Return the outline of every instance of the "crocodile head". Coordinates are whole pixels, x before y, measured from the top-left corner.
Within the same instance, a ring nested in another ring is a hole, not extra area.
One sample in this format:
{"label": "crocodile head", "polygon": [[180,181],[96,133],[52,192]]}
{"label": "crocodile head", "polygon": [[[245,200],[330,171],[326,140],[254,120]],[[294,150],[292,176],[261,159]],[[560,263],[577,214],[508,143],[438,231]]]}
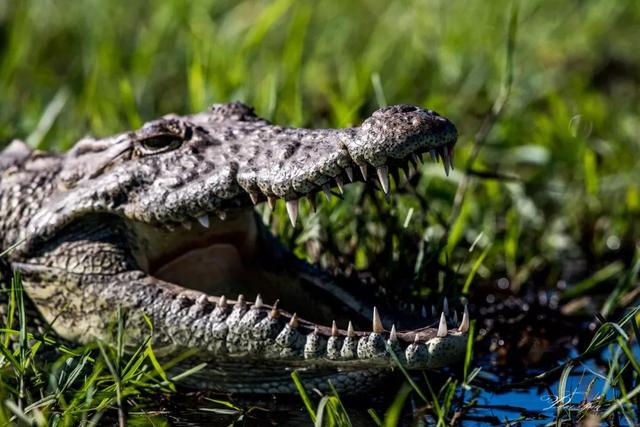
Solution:
{"label": "crocodile head", "polygon": [[[351,359],[372,359],[362,367],[389,366],[387,350],[394,347],[411,368],[440,367],[464,352],[469,319],[465,311],[461,324],[454,325],[442,314],[433,327],[407,331],[386,330],[374,307],[362,304],[323,273],[313,280],[314,270],[282,248],[254,216],[254,205],[265,202],[272,206],[283,198],[292,226],[297,224],[299,200],[304,197],[315,206],[316,194],[362,180],[390,192],[389,173],[420,160],[424,152],[441,158],[448,174],[457,133],[453,123],[433,111],[407,105],[380,108],[359,127],[340,129],[300,129],[277,126],[255,115],[252,109],[238,103],[214,105],[208,112],[182,117],[170,116],[148,123],[138,130],[99,140],[87,139],[76,144],[61,163],[55,191],[30,222],[28,245],[32,246],[57,236],[65,229],[90,218],[107,219],[126,231],[126,240],[137,268],[150,276],[176,285],[176,295],[185,295],[185,316],[190,306],[208,301],[219,310],[229,304],[223,293],[262,294],[249,309],[241,296],[234,306],[261,312],[257,318],[278,319],[282,334],[286,328],[298,328],[310,337],[299,349],[305,358],[331,360],[334,364]],[[346,319],[355,313],[373,321],[372,332],[357,332]],[[264,304],[261,299],[281,300],[278,308]],[[338,329],[335,320],[344,321],[344,329]]]}

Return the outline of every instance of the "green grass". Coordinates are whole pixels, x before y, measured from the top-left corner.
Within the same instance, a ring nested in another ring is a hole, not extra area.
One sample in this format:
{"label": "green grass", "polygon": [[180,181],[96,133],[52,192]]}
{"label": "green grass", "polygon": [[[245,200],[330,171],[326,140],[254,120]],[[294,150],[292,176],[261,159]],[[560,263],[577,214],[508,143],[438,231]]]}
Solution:
{"label": "green grass", "polygon": [[[186,113],[202,110],[212,103],[239,99],[255,106],[258,113],[281,124],[322,127],[355,125],[380,105],[403,102],[431,107],[455,121],[461,135],[455,153],[456,170],[447,178],[439,165],[426,164],[411,182],[396,182],[391,203],[361,186],[352,186],[341,201],[322,202],[316,215],[303,203],[301,228],[290,228],[283,204],[260,211],[266,223],[302,257],[344,270],[363,269],[393,293],[384,298],[437,300],[445,293],[455,302],[543,289],[559,293],[559,308],[581,320],[598,315],[606,324],[610,358],[605,377],[617,400],[599,399],[599,416],[612,420],[638,421],[629,404],[638,401],[637,359],[630,353],[638,325],[626,317],[638,302],[640,214],[640,93],[637,89],[640,59],[635,53],[640,35],[640,4],[636,1],[460,1],[410,0],[402,2],[352,1],[144,1],[0,0],[0,146],[17,137],[40,149],[65,150],[85,134],[106,135],[134,127],[169,112]],[[143,387],[133,387],[124,374],[127,364],[116,346],[76,350],[62,357],[73,361],[42,366],[33,363],[39,351],[56,344],[23,336],[16,324],[7,326],[18,336],[18,352],[3,338],[1,396],[0,421],[23,415],[33,419],[86,415],[87,421],[103,413],[99,401],[124,408],[132,389],[143,402],[148,390],[172,391],[145,347],[137,357],[144,358]],[[391,425],[405,413],[412,398],[435,424],[452,422],[474,404],[473,361],[467,360],[464,373],[442,387],[432,383],[433,389],[403,388],[390,408],[371,408],[374,422]],[[339,396],[331,394],[317,400],[310,394],[311,409],[336,425],[345,420]],[[57,395],[60,374],[67,376],[82,363],[92,387],[77,385]],[[38,393],[22,396],[20,382],[36,381]],[[558,407],[558,419],[577,416],[570,407]],[[55,396],[52,400],[25,411],[45,396]],[[507,278],[507,290],[497,287],[500,278]]]}
{"label": "green grass", "polygon": [[48,336],[46,330],[41,334],[28,331],[24,297],[19,276],[12,279],[9,291],[7,323],[0,327],[0,425],[59,426],[73,425],[96,426],[107,413],[121,425],[140,419],[150,421],[154,417],[146,414],[146,409],[152,405],[154,396],[176,392],[174,382],[202,368],[202,364],[173,378],[169,378],[165,370],[175,363],[174,359],[161,365],[156,358],[150,343],[152,331],[151,324],[148,335],[140,345],[128,352],[124,352],[124,314],[119,314],[112,340],[70,349]]}

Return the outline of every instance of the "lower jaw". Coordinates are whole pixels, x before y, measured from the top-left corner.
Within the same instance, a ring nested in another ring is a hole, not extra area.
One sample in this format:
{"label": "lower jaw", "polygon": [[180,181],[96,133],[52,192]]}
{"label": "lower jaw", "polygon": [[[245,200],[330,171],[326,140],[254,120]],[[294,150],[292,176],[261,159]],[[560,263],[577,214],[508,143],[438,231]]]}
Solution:
{"label": "lower jaw", "polygon": [[[356,328],[364,328],[370,324],[370,320],[361,314],[369,311],[372,307],[352,307],[344,301],[344,295],[336,295],[317,284],[328,285],[325,275],[303,261],[298,259],[287,249],[282,246],[257,219],[252,219],[259,223],[251,256],[247,256],[246,251],[241,251],[233,244],[217,243],[190,251],[166,263],[152,272],[153,277],[188,288],[201,291],[214,296],[226,296],[234,300],[241,293],[250,300],[254,300],[256,295],[260,294],[266,303],[272,304],[278,301],[281,308],[290,312],[296,312],[306,320],[322,325],[330,325],[333,320],[341,324],[346,324],[351,320]],[[307,280],[312,275],[314,280]]]}

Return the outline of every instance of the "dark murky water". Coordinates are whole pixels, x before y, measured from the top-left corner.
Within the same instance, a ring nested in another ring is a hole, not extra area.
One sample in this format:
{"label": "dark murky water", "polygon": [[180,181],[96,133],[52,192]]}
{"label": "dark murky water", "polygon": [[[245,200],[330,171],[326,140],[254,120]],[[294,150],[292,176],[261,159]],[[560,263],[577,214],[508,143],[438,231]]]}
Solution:
{"label": "dark murky water", "polygon": [[[604,395],[608,399],[615,398],[613,390],[607,387],[606,375],[593,359],[574,365],[567,379],[564,392],[560,392],[560,379],[555,380],[548,385],[532,385],[527,387],[498,392],[488,391],[493,387],[477,388],[465,391],[465,400],[475,402],[460,421],[462,426],[496,426],[500,425],[543,426],[560,420],[578,422],[580,409],[590,408],[596,411],[600,408],[594,401],[594,397]],[[164,421],[177,426],[226,426],[231,424],[242,425],[269,425],[290,426],[311,425],[311,421],[300,399],[296,395],[289,398],[270,398],[254,400],[241,400],[233,403],[245,410],[244,414],[208,400],[201,394],[190,393],[180,396],[169,403],[154,416],[150,414],[137,417],[138,425],[149,425],[152,420],[157,426]],[[357,426],[376,425],[366,410],[373,407],[381,418],[396,392],[390,392],[387,398],[343,402],[346,406],[353,424]],[[487,371],[478,376],[479,382],[500,387],[500,378]],[[411,411],[416,403],[415,399],[406,403],[405,420],[409,425],[413,417]],[[423,425],[435,424],[433,419],[425,418]],[[629,425],[622,418],[619,425]],[[636,345],[635,351],[640,355],[640,351]]]}

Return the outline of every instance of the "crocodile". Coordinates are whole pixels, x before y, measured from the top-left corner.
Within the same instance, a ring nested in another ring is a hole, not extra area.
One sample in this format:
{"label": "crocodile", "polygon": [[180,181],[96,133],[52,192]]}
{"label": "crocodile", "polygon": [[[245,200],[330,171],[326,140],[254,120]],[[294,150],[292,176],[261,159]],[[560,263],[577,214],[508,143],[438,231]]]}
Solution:
{"label": "crocodile", "polygon": [[[157,356],[166,359],[187,352],[192,355],[173,368],[179,373],[205,361],[207,366],[185,379],[187,386],[236,393],[290,393],[296,390],[290,376],[297,369],[305,385],[325,390],[330,381],[337,390],[349,394],[379,385],[400,364],[411,371],[443,367],[462,357],[468,340],[469,316],[466,307],[460,321],[445,308],[428,326],[400,331],[372,305],[365,304],[327,272],[298,258],[272,235],[256,213],[255,205],[267,202],[271,208],[283,198],[292,226],[297,226],[300,198],[305,198],[315,207],[316,195],[359,181],[390,193],[390,174],[431,154],[441,159],[448,173],[458,132],[452,122],[433,111],[408,105],[389,106],[377,110],[359,126],[339,129],[304,129],[279,126],[257,116],[253,109],[239,102],[214,105],[205,112],[186,116],[166,115],[135,130],[108,137],[80,139],[67,153],[49,153],[31,149],[17,139],[0,152],[0,251],[8,249],[5,262],[21,276],[23,290],[40,317],[61,339],[79,343],[108,339],[116,315],[124,316],[128,349],[146,337],[152,324],[152,340]],[[350,318],[365,319],[372,327],[356,328]]]}

